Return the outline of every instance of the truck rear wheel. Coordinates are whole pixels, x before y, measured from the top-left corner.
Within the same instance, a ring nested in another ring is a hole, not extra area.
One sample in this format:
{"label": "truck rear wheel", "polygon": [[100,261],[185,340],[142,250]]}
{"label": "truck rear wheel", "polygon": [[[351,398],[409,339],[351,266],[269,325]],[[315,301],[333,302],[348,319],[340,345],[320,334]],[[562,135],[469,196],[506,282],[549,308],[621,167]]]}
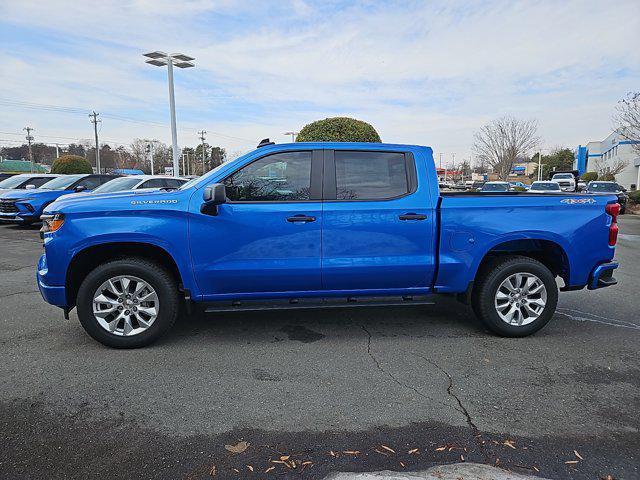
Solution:
{"label": "truck rear wheel", "polygon": [[472,294],[473,310],[487,328],[497,335],[509,337],[523,337],[534,333],[544,327],[550,320],[555,312],[558,299],[558,290],[554,276],[546,266],[532,258],[520,256],[497,257],[480,271]]}
{"label": "truck rear wheel", "polygon": [[80,286],[77,297],[77,309],[80,322],[87,333],[96,340],[104,345],[116,348],[137,348],[151,344],[167,332],[174,324],[178,315],[180,301],[176,282],[172,275],[163,268],[148,260],[136,258],[128,258],[110,262],[99,266],[89,273]]}

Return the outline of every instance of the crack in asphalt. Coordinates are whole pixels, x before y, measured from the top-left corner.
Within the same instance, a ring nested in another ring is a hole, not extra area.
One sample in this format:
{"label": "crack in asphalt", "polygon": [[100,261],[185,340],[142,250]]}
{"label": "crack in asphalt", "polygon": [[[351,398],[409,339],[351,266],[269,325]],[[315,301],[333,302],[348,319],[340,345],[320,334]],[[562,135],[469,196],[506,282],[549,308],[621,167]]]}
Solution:
{"label": "crack in asphalt", "polygon": [[485,444],[482,438],[482,433],[476,425],[467,409],[458,395],[453,391],[454,383],[453,378],[450,373],[434,361],[420,354],[414,353],[414,355],[422,359],[433,366],[445,375],[448,379],[447,394],[453,398],[457,403],[460,409],[456,409],[464,415],[467,423],[473,432],[473,436],[485,461],[489,462],[489,456],[485,450]]}
{"label": "crack in asphalt", "polygon": [[0,295],[0,298],[8,298],[8,297],[26,294],[40,293],[39,292],[38,290],[33,290],[31,291],[24,291],[9,293],[11,294]]}
{"label": "crack in asphalt", "polygon": [[413,386],[402,382],[393,374],[383,368],[379,361],[371,351],[371,345],[372,335],[368,329],[364,325],[360,325],[364,332],[368,335],[367,344],[367,353],[374,363],[379,371],[391,378],[395,383],[414,392],[419,396],[431,402],[435,402],[464,414],[464,412],[453,406],[435,399],[423,393]]}
{"label": "crack in asphalt", "polygon": [[482,438],[482,433],[474,422],[472,417],[460,398],[453,390],[454,386],[453,378],[447,371],[434,361],[420,354],[414,353],[415,356],[424,360],[446,376],[448,380],[447,393],[457,403],[458,407],[452,406],[443,402],[434,399],[423,393],[413,386],[402,382],[394,375],[383,368],[380,362],[371,351],[372,334],[364,325],[360,325],[362,329],[367,335],[367,353],[374,363],[379,371],[392,379],[397,384],[412,391],[421,397],[432,402],[436,402],[442,405],[455,410],[464,416],[467,424],[472,431],[472,435],[485,462],[490,463],[491,459],[485,448],[485,442]]}

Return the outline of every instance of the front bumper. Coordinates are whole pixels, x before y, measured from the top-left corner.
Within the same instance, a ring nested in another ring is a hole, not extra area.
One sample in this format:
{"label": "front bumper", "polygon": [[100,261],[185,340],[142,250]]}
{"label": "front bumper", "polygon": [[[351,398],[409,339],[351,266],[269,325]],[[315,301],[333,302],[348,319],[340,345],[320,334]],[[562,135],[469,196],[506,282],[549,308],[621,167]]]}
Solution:
{"label": "front bumper", "polygon": [[24,223],[26,222],[31,223],[35,222],[39,220],[39,216],[35,215],[31,213],[23,213],[17,212],[19,213],[0,213],[0,221],[5,222]]}
{"label": "front bumper", "polygon": [[588,289],[592,290],[611,286],[617,284],[617,280],[613,276],[613,271],[618,268],[619,264],[615,261],[611,261],[598,266],[594,269],[589,278]]}
{"label": "front bumper", "polygon": [[48,303],[63,308],[67,307],[66,291],[65,286],[52,286],[45,283],[44,279],[48,271],[46,260],[46,256],[42,255],[38,263],[36,275],[38,287],[43,299]]}

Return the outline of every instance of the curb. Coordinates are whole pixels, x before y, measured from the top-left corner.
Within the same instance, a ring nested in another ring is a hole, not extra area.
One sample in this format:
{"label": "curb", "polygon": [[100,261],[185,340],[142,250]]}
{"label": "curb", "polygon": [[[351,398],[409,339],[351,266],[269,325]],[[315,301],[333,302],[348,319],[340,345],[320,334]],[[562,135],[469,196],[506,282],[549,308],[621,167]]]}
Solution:
{"label": "curb", "polygon": [[443,480],[546,480],[542,477],[518,474],[487,465],[472,463],[459,463],[457,464],[445,465],[433,467],[423,471],[409,472],[399,472],[389,471],[358,473],[348,472],[339,472],[331,473],[324,480]]}

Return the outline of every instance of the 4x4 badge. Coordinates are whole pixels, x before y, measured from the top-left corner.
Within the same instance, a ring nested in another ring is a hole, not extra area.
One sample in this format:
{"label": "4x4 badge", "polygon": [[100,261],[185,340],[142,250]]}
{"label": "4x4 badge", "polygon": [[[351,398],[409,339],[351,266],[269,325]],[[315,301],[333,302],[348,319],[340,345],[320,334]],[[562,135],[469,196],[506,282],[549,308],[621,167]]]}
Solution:
{"label": "4x4 badge", "polygon": [[569,204],[573,205],[580,204],[592,204],[596,203],[596,200],[592,198],[569,198],[561,200],[561,203]]}

